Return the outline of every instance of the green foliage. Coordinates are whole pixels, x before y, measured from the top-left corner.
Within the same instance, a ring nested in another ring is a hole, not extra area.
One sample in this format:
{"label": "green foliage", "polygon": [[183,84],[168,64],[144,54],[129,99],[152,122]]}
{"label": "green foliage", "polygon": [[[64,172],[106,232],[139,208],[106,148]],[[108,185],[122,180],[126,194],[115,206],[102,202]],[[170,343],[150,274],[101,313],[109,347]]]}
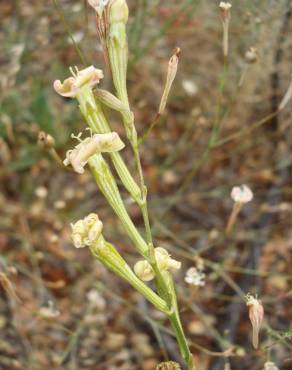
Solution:
{"label": "green foliage", "polygon": [[35,121],[39,125],[40,129],[48,133],[53,135],[54,133],[53,121],[53,117],[48,104],[48,101],[45,90],[41,85],[38,85],[34,92],[33,98],[31,106],[31,112]]}

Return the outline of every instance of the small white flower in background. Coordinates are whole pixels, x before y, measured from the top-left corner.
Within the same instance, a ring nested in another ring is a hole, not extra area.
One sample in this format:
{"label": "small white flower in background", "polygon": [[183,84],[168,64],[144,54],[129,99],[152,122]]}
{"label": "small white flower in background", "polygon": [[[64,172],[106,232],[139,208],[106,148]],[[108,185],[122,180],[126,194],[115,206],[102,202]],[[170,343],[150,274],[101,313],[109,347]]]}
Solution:
{"label": "small white flower in background", "polygon": [[197,94],[198,92],[198,88],[196,84],[193,81],[185,79],[185,80],[182,81],[182,85],[184,89],[189,96],[193,96]]}
{"label": "small white flower in background", "polygon": [[255,349],[259,348],[258,347],[259,337],[259,333],[260,329],[264,316],[264,309],[262,303],[255,297],[250,294],[247,294],[246,297],[247,305],[249,309],[249,316],[252,326],[252,342]]}
{"label": "small white flower in background", "polygon": [[113,132],[112,133],[96,134],[83,140],[80,139],[81,135],[80,133],[76,138],[80,141],[78,145],[72,150],[67,151],[66,158],[63,163],[67,167],[70,163],[73,168],[77,173],[82,174],[84,173],[84,168],[88,161],[93,155],[102,153],[103,152],[115,152],[120,150],[124,148],[124,144],[117,133]]}
{"label": "small white flower in background", "polygon": [[51,301],[49,301],[47,307],[41,307],[38,312],[39,315],[43,318],[48,319],[52,319],[57,317],[61,314],[60,313],[54,306],[53,302]]}
{"label": "small white flower in background", "polygon": [[77,67],[75,67],[75,72],[72,67],[70,70],[72,77],[65,79],[63,83],[59,80],[54,81],[53,85],[56,92],[62,96],[67,97],[74,98],[83,86],[93,87],[99,83],[104,76],[103,71],[94,67],[95,66],[91,66],[79,71]]}
{"label": "small white flower in background", "polygon": [[242,204],[250,202],[253,198],[253,193],[250,188],[246,185],[242,184],[244,185],[233,187],[231,193],[231,198],[237,203],[242,203]]}
{"label": "small white flower in background", "polygon": [[192,267],[187,270],[187,271],[184,279],[187,284],[197,286],[204,286],[205,284],[205,280],[206,274],[201,271],[197,268],[196,267]]}
{"label": "small white flower in background", "polygon": [[[156,248],[155,249],[155,255],[157,263],[158,266],[160,270],[164,270],[165,271],[171,269],[175,270],[180,269],[182,263],[171,258],[170,254],[163,248],[159,247],[158,247]],[[134,267],[135,274],[142,280],[144,281],[148,281],[152,280],[155,276],[155,274],[150,264],[145,260],[141,260],[136,263]]]}
{"label": "small white flower in background", "polygon": [[264,370],[279,370],[278,366],[274,363],[270,361],[269,361],[265,363],[264,366]]}
{"label": "small white flower in background", "polygon": [[45,199],[46,198],[48,194],[48,190],[47,188],[43,186],[40,186],[35,189],[35,194],[38,198],[43,199]]}
{"label": "small white flower in background", "polygon": [[86,295],[89,302],[98,309],[100,310],[104,310],[106,306],[106,302],[103,296],[95,289],[91,289]]}
{"label": "small white flower in background", "polygon": [[227,2],[220,2],[219,7],[221,9],[224,11],[229,11],[231,9],[232,5],[231,3]]}
{"label": "small white flower in background", "polygon": [[71,224],[72,232],[71,236],[75,247],[78,248],[83,248],[87,246],[91,246],[95,242],[98,240],[101,235],[103,227],[102,223],[99,219],[97,214],[92,213],[83,219],[78,221],[74,224]]}
{"label": "small white flower in background", "polygon": [[253,47],[250,47],[245,54],[245,59],[247,63],[251,64],[255,63],[258,59],[258,52],[257,48]]}

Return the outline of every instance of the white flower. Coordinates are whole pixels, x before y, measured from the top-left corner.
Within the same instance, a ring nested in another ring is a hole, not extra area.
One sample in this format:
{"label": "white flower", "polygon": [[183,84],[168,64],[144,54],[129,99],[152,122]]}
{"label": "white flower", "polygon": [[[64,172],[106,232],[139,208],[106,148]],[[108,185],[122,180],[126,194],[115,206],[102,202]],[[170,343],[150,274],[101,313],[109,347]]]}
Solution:
{"label": "white flower", "polygon": [[269,361],[265,363],[264,366],[264,370],[279,370],[278,366],[273,362]]}
{"label": "white flower", "polygon": [[97,70],[94,66],[90,66],[80,71],[75,66],[75,72],[71,67],[70,70],[73,76],[65,79],[63,83],[59,80],[54,81],[53,85],[56,92],[62,96],[67,97],[71,97],[71,98],[75,97],[82,87],[85,86],[93,87],[99,83],[104,76],[102,70],[98,69]]}
{"label": "white flower", "polygon": [[231,193],[231,198],[237,203],[246,203],[250,202],[253,198],[253,193],[250,188],[246,185],[243,184],[243,185],[237,187],[233,187]]}
{"label": "white flower", "polygon": [[206,274],[201,271],[195,267],[192,267],[187,270],[187,271],[184,279],[186,283],[191,285],[198,286],[204,286],[205,284],[205,280]]}
{"label": "white flower", "polygon": [[258,52],[257,48],[253,47],[250,47],[245,54],[245,58],[247,62],[251,64],[256,62],[258,59]]}
{"label": "white flower", "polygon": [[71,164],[75,171],[80,174],[84,173],[84,168],[88,161],[93,155],[98,154],[104,152],[115,152],[120,150],[124,148],[124,144],[117,133],[113,132],[111,133],[99,134],[95,134],[91,137],[89,137],[83,140],[80,139],[81,135],[79,134],[76,138],[80,141],[78,145],[72,150],[67,151],[65,160],[63,162],[66,167]]}
{"label": "white flower", "polygon": [[98,240],[101,235],[103,227],[102,223],[99,219],[97,214],[92,213],[88,215],[88,216],[81,220],[78,220],[75,224],[71,224],[72,232],[71,236],[75,247],[78,248],[83,248],[87,246],[91,246],[91,245]]}
{"label": "white flower", "polygon": [[49,300],[47,308],[46,306],[40,308],[38,312],[38,313],[42,318],[47,319],[53,319],[59,316],[60,314],[60,313],[54,306],[53,302]]}
{"label": "white flower", "polygon": [[198,92],[198,88],[196,84],[193,81],[186,79],[182,81],[182,85],[184,89],[188,95],[193,96],[197,94]]}
{"label": "white flower", "polygon": [[106,306],[106,302],[103,296],[95,289],[91,289],[86,295],[89,302],[98,309],[100,310],[104,310]]}
{"label": "white flower", "polygon": [[[157,263],[158,266],[161,271],[170,269],[174,269],[175,270],[180,269],[182,263],[171,258],[170,254],[163,248],[159,247],[156,248],[155,249],[155,256]],[[136,263],[134,267],[134,270],[136,274],[140,279],[144,281],[148,281],[152,280],[155,276],[155,274],[150,264],[145,260],[141,260]]]}
{"label": "white flower", "polygon": [[228,2],[220,2],[219,7],[221,9],[225,11],[229,11],[232,6],[232,4]]}

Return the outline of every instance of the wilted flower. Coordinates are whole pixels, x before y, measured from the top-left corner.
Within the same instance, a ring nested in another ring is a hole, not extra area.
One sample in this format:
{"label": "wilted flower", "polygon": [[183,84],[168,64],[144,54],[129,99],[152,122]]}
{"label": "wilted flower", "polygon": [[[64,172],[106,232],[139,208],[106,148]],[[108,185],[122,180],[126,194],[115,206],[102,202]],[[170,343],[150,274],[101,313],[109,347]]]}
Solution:
{"label": "wilted flower", "polygon": [[99,219],[97,214],[92,213],[83,219],[78,221],[74,224],[71,224],[72,232],[71,236],[75,247],[78,248],[83,248],[87,246],[91,246],[95,242],[98,240],[101,235],[103,227],[102,223]]}
{"label": "wilted flower", "polygon": [[227,12],[231,9],[232,6],[231,3],[227,2],[220,2],[219,7],[222,11]]}
{"label": "wilted flower", "polygon": [[69,97],[74,98],[81,88],[86,85],[90,87],[97,85],[104,76],[103,71],[94,67],[95,66],[91,66],[79,71],[77,67],[75,67],[75,72],[71,67],[70,70],[73,76],[65,79],[63,83],[59,80],[54,81],[54,88],[56,92],[62,96]]}
{"label": "wilted flower", "polygon": [[158,112],[160,115],[164,112],[168,98],[171,88],[177,73],[179,58],[180,52],[180,48],[177,47],[175,50],[168,63],[167,76],[165,85],[160,104]]}
{"label": "wilted flower", "polygon": [[46,149],[50,149],[54,148],[55,144],[55,140],[54,139],[51,135],[46,133],[47,132],[41,131],[40,131],[38,135],[38,145],[42,148]]}
{"label": "wilted flower", "polygon": [[255,63],[258,59],[258,52],[257,48],[253,47],[250,47],[245,54],[245,59],[247,63],[251,64]]}
{"label": "wilted flower", "polygon": [[204,286],[205,284],[205,280],[206,274],[201,271],[195,267],[192,267],[187,270],[187,271],[184,279],[186,283],[191,285],[198,286]]}
{"label": "wilted flower", "polygon": [[253,198],[253,193],[250,188],[246,185],[240,185],[242,186],[234,187],[232,189],[231,194],[231,198],[237,203],[242,203],[242,204],[250,202]]}
{"label": "wilted flower", "polygon": [[95,10],[98,14],[100,18],[101,17],[105,7],[106,7],[109,2],[109,0],[88,0],[89,5],[91,5]]}
{"label": "wilted flower", "polygon": [[80,141],[78,145],[72,150],[67,151],[66,158],[63,162],[66,167],[71,164],[75,171],[80,174],[84,173],[84,168],[91,156],[104,152],[116,152],[124,148],[124,144],[117,133],[113,132],[112,133],[100,134],[96,134],[83,140],[80,139],[80,135],[76,137]]}
{"label": "wilted flower", "polygon": [[[155,249],[155,256],[157,263],[159,269],[164,271],[170,269],[180,269],[182,263],[171,258],[170,254],[163,248],[159,247],[156,248]],[[148,281],[152,280],[155,276],[155,274],[150,264],[145,260],[141,260],[136,263],[134,267],[134,270],[136,274],[140,279],[144,281]]]}
{"label": "wilted flower", "polygon": [[262,303],[257,298],[252,296],[251,294],[247,294],[246,298],[247,302],[247,306],[249,307],[249,316],[252,326],[253,332],[252,337],[252,341],[254,348],[258,349],[259,334],[260,328],[263,320],[264,314],[264,309]]}

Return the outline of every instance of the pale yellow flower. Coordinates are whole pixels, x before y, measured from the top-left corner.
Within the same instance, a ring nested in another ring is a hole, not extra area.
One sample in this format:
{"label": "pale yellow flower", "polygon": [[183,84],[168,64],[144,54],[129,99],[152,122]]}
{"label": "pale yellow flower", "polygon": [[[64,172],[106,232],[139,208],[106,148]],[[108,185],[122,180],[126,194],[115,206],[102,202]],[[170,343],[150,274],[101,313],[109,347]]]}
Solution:
{"label": "pale yellow flower", "polygon": [[71,236],[75,247],[78,248],[83,248],[87,246],[91,246],[91,245],[98,240],[101,235],[103,227],[102,223],[99,219],[97,214],[92,213],[88,215],[88,216],[81,220],[78,220],[75,224],[71,224],[72,232]]}
{"label": "pale yellow flower", "polygon": [[[175,270],[180,269],[182,263],[173,259],[172,259],[168,252],[163,248],[159,247],[157,247],[154,252],[158,267],[161,271],[165,271],[171,269]],[[152,280],[155,276],[155,274],[150,264],[145,260],[141,260],[136,263],[134,267],[134,270],[136,274],[140,279],[144,281],[148,281]]]}
{"label": "pale yellow flower", "polygon": [[100,134],[96,134],[83,140],[80,140],[80,136],[77,137],[80,141],[78,145],[72,150],[67,151],[66,158],[63,163],[67,167],[70,163],[76,172],[80,174],[84,173],[84,168],[88,161],[93,155],[102,153],[103,152],[116,152],[124,148],[125,145],[122,141],[117,133],[112,132],[110,133]]}
{"label": "pale yellow flower", "polygon": [[72,76],[66,79],[65,79],[63,83],[59,80],[54,81],[53,85],[56,92],[62,96],[71,98],[75,97],[78,92],[84,86],[95,87],[93,86],[97,85],[104,76],[102,70],[97,69],[93,66],[91,66],[79,71],[76,66],[74,71],[71,67],[70,69]]}

